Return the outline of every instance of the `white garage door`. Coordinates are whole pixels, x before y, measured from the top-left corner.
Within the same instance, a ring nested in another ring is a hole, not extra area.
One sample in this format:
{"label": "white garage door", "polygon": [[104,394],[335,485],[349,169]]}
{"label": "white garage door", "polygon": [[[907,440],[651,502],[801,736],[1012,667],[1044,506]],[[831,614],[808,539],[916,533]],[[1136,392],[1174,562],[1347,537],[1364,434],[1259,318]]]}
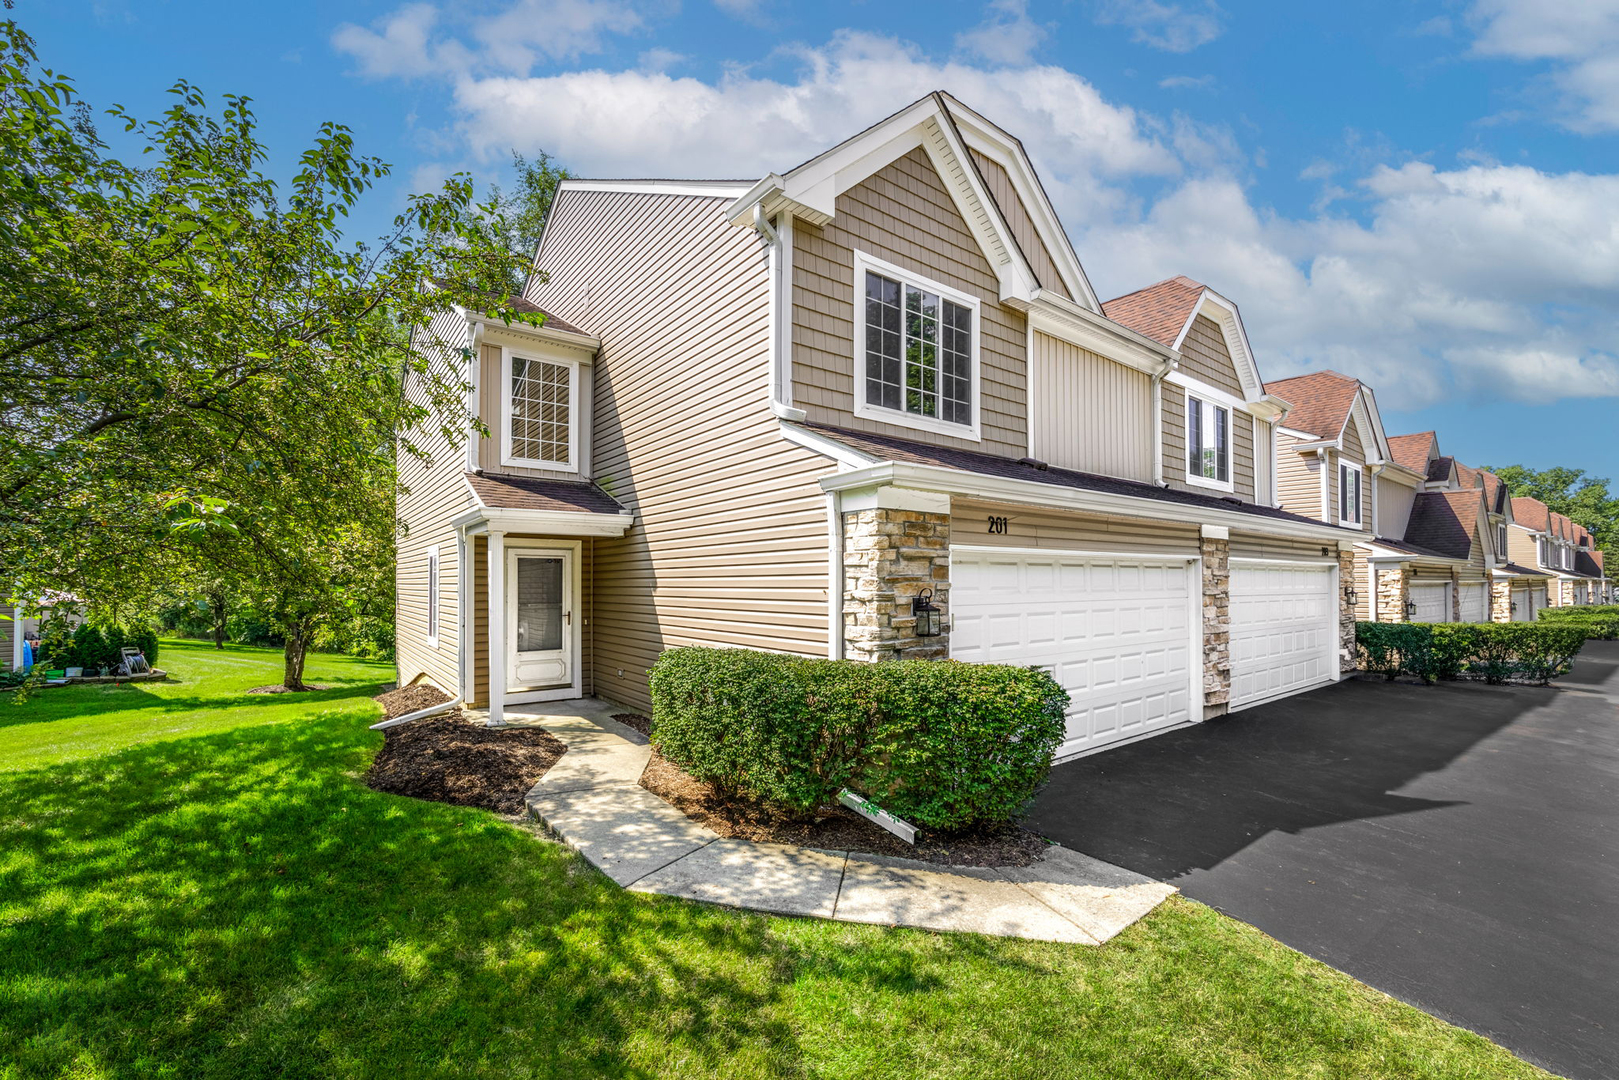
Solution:
{"label": "white garage door", "polygon": [[1478,623],[1490,621],[1489,588],[1488,583],[1475,583],[1465,582],[1460,584],[1460,596],[1461,620],[1465,622]]}
{"label": "white garage door", "polygon": [[1531,590],[1526,587],[1514,587],[1511,594],[1513,605],[1511,615],[1512,622],[1528,622],[1536,619]]}
{"label": "white garage door", "polygon": [[1549,606],[1548,585],[1542,584],[1540,585],[1532,586],[1530,591],[1532,607],[1529,620],[1534,621],[1538,620],[1538,613]]}
{"label": "white garage door", "polygon": [[1338,626],[1332,567],[1240,562],[1233,558],[1230,565],[1230,650],[1233,709],[1297,692],[1332,680],[1337,659],[1336,637]]}
{"label": "white garage door", "polygon": [[1450,584],[1446,582],[1440,583],[1413,583],[1409,586],[1409,598],[1415,605],[1415,613],[1411,621],[1419,623],[1434,623],[1451,622]]}
{"label": "white garage door", "polygon": [[1058,750],[1059,759],[1174,727],[1195,719],[1191,709],[1192,667],[1192,577],[1188,564],[1127,557],[1087,557],[971,551],[952,549],[950,604],[952,609],[951,656],[957,660],[1046,667],[1070,695],[1066,738]]}

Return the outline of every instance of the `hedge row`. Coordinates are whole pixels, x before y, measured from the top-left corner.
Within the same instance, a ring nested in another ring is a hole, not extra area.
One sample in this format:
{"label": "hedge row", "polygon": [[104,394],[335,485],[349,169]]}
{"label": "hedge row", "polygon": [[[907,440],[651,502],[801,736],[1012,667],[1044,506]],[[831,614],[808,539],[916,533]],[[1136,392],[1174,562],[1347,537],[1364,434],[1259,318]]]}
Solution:
{"label": "hedge row", "polygon": [[666,758],[723,792],[763,801],[798,817],[835,802],[840,788],[849,787],[915,824],[943,832],[1010,822],[1044,782],[1065,729],[1066,693],[1047,673],[1034,669],[935,661],[897,661],[878,664],[810,659],[749,650],[688,647],[665,651],[652,669],[653,743]]}
{"label": "hedge row", "polygon": [[87,673],[104,668],[115,668],[121,661],[121,648],[128,645],[140,648],[148,663],[155,666],[158,654],[158,638],[150,627],[98,626],[83,622],[74,627],[64,619],[56,618],[41,624],[41,651],[35,659],[36,666],[42,664],[51,669],[82,667]]}
{"label": "hedge row", "polygon": [[1613,640],[1619,637],[1619,605],[1588,605],[1543,609],[1538,616],[1540,623],[1563,626],[1576,626],[1583,630],[1587,639]]}
{"label": "hedge row", "polygon": [[1364,670],[1384,674],[1391,680],[1401,674],[1414,675],[1429,683],[1441,678],[1453,679],[1465,674],[1480,677],[1492,685],[1512,680],[1543,684],[1565,671],[1587,639],[1582,627],[1552,623],[1448,623],[1438,624],[1358,622],[1357,640]]}

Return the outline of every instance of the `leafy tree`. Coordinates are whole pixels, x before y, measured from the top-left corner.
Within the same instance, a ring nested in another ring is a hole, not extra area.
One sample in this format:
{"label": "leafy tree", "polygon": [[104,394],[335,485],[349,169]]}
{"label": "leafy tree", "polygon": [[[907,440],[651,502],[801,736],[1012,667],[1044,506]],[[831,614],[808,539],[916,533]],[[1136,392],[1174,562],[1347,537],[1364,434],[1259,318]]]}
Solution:
{"label": "leafy tree", "polygon": [[1595,544],[1604,554],[1604,565],[1611,569],[1619,567],[1619,500],[1609,492],[1609,479],[1587,476],[1584,470],[1560,467],[1537,471],[1521,465],[1488,468],[1506,484],[1512,496],[1537,498],[1553,511],[1563,514],[1588,529],[1593,535]]}
{"label": "leafy tree", "polygon": [[[390,173],[385,162],[359,154],[347,127],[325,123],[283,187],[269,178],[248,99],[228,96],[216,112],[190,84],[174,87],[175,104],[157,120],[143,120],[116,106],[109,113],[145,150],[139,168],[112,157],[69,80],[37,67],[33,42],[9,19],[0,27],[0,333],[0,579],[27,593],[59,588],[97,604],[132,604],[201,561],[247,595],[270,596],[290,639],[286,681],[299,686],[308,628],[392,578],[393,452],[418,453],[410,435],[432,422],[464,430],[466,384],[456,357],[432,341],[431,315],[455,303],[515,322],[536,322],[508,304],[510,282],[523,265],[506,242],[511,229],[497,206],[476,204],[470,180],[458,174],[435,193],[412,196],[385,236],[372,243],[349,242],[342,229],[358,200]],[[362,568],[377,581],[357,585]]]}
{"label": "leafy tree", "polygon": [[497,186],[492,188],[491,200],[500,223],[497,228],[501,240],[522,262],[517,280],[519,287],[533,262],[549,213],[560,183],[571,176],[565,168],[554,164],[550,156],[542,150],[532,161],[513,149],[512,156],[518,183],[509,196]]}

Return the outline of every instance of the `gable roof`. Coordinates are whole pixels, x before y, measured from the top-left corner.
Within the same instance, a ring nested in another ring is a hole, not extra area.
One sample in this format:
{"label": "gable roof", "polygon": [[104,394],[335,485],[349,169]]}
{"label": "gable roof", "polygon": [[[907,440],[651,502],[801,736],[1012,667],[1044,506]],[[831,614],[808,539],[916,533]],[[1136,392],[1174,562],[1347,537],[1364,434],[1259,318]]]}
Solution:
{"label": "gable roof", "polygon": [[1426,432],[1388,437],[1388,442],[1391,454],[1396,463],[1422,476],[1427,475],[1432,452],[1437,448],[1437,439],[1436,432],[1431,430]]}
{"label": "gable roof", "polygon": [[1428,481],[1448,481],[1451,476],[1454,459],[1447,456],[1441,456],[1429,462],[1426,474]]}
{"label": "gable roof", "polygon": [[1477,526],[1480,494],[1476,491],[1418,493],[1415,497],[1405,535],[1406,542],[1458,559],[1465,559],[1470,556]]}
{"label": "gable roof", "polygon": [[1147,287],[1102,303],[1102,311],[1108,318],[1173,349],[1197,308],[1206,286],[1182,275],[1162,281]]}
{"label": "gable roof", "polygon": [[969,150],[974,148],[1006,169],[1038,236],[1077,306],[1099,314],[1100,307],[1078,259],[1020,142],[942,91],[935,91],[782,174],[770,173],[737,197],[726,210],[727,219],[738,225],[788,212],[813,224],[824,225],[835,217],[837,196],[917,147],[925,152],[998,279],[1001,299],[1033,304],[1042,286]]}
{"label": "gable roof", "polygon": [[1453,459],[1457,475],[1462,486],[1470,488],[1482,487],[1485,494],[1486,504],[1490,513],[1505,514],[1510,506],[1505,485],[1496,474],[1484,469],[1475,469]]}
{"label": "gable roof", "polygon": [[1550,510],[1544,503],[1531,497],[1513,497],[1511,501],[1514,521],[1534,531],[1543,532],[1550,532]]}
{"label": "gable roof", "polygon": [[1285,426],[1326,439],[1339,439],[1352,417],[1357,400],[1366,388],[1360,381],[1334,371],[1327,370],[1265,383],[1265,389],[1291,403],[1292,407],[1286,418]]}
{"label": "gable roof", "polygon": [[481,506],[496,508],[623,515],[627,512],[615,499],[591,482],[550,480],[511,475],[467,472],[463,475]]}

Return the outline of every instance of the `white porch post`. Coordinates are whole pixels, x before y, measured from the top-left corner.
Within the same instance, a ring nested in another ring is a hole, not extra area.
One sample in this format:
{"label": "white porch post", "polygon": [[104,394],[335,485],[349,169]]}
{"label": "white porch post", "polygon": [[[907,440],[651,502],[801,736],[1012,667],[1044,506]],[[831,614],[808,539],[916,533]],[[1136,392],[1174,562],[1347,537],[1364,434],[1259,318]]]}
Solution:
{"label": "white porch post", "polygon": [[24,657],[23,640],[23,604],[14,605],[13,616],[12,639],[12,671],[18,671],[22,669]]}
{"label": "white porch post", "polygon": [[489,621],[487,637],[489,644],[489,723],[494,726],[503,722],[503,708],[507,682],[505,667],[506,633],[504,569],[504,532],[491,530],[488,535],[488,615]]}

